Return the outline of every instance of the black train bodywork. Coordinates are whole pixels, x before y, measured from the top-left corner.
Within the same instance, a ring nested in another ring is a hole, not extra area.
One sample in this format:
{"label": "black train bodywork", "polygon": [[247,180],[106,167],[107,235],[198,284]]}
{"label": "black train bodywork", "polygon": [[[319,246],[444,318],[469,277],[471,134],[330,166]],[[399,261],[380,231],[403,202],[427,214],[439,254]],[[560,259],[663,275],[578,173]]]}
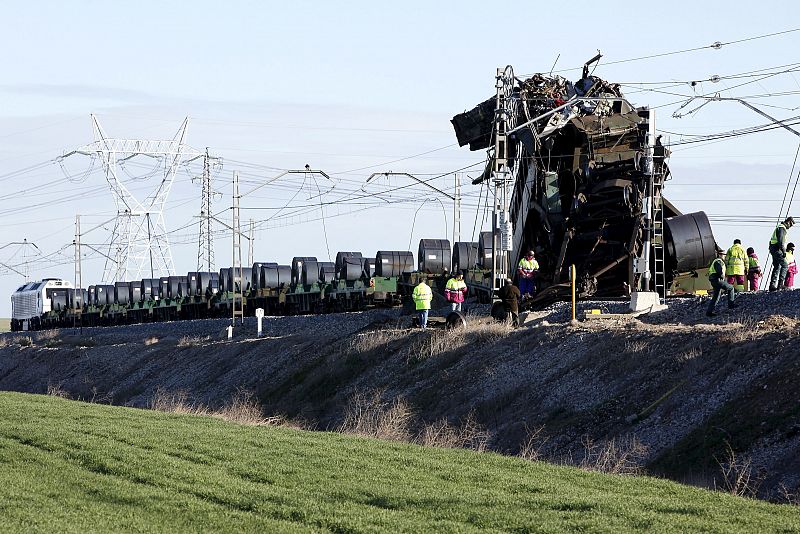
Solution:
{"label": "black train bodywork", "polygon": [[[649,112],[647,108],[634,108],[624,98],[618,86],[585,73],[584,77],[574,84],[559,76],[535,75],[527,80],[517,81],[507,102],[510,130],[568,103],[572,104],[509,136],[509,167],[514,177],[510,213],[514,228],[514,250],[510,253],[511,267],[515,266],[524,250],[533,249],[540,265],[538,300],[544,302],[559,298],[568,290],[569,265],[576,265],[579,295],[620,296],[628,293],[638,282],[632,264],[643,248],[646,232],[643,203],[651,176],[645,171]],[[708,265],[715,252],[714,238],[705,213],[682,215],[664,198],[666,275],[669,279],[680,268],[692,270]],[[471,151],[494,146],[493,134],[495,98],[490,98],[467,112],[455,116],[452,121],[460,147],[469,144]],[[653,150],[654,188],[659,195],[670,172],[666,162],[669,152],[657,138]],[[491,163],[474,183],[490,179]],[[590,102],[579,100],[588,97],[602,97],[607,100]]]}

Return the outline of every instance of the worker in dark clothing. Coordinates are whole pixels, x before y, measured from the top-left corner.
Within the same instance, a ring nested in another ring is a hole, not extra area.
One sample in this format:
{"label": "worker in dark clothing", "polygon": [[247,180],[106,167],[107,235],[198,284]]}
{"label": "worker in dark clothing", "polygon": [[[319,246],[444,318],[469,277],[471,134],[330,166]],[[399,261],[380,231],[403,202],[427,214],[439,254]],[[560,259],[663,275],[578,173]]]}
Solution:
{"label": "worker in dark clothing", "polygon": [[713,289],[713,294],[706,313],[707,317],[712,317],[716,315],[714,310],[719,301],[722,290],[727,291],[728,308],[732,309],[736,307],[735,300],[735,288],[726,279],[724,255],[720,250],[717,258],[712,261],[709,267],[708,273],[709,281]]}
{"label": "worker in dark clothing", "polygon": [[788,270],[788,264],[786,260],[786,247],[788,239],[788,230],[793,226],[794,222],[793,217],[789,217],[777,226],[772,235],[769,245],[769,250],[772,257],[773,268],[769,286],[769,291],[774,291],[784,288]]}
{"label": "worker in dark clothing", "polygon": [[498,296],[503,304],[506,312],[510,315],[513,326],[519,326],[519,301],[521,297],[520,289],[513,285],[513,281],[509,278],[507,278],[503,287],[498,292]]}

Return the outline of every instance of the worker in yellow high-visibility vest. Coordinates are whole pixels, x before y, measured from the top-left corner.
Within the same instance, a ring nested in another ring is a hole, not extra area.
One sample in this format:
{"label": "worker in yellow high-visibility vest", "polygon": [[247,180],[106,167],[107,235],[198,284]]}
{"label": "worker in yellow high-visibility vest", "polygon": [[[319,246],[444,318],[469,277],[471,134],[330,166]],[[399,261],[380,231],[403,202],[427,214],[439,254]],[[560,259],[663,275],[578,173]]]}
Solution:
{"label": "worker in yellow high-visibility vest", "polygon": [[725,274],[725,267],[724,254],[720,251],[717,258],[712,261],[709,267],[708,274],[709,281],[713,289],[713,294],[706,313],[707,317],[712,317],[716,315],[715,308],[719,300],[722,291],[727,291],[728,308],[735,308],[735,290],[733,286],[727,282]]}
{"label": "worker in yellow high-visibility vest", "polygon": [[517,271],[518,277],[519,289],[523,297],[527,296],[529,297],[534,295],[535,291],[535,283],[534,279],[537,274],[539,269],[539,265],[537,261],[534,257],[534,252],[530,249],[519,262]]}
{"label": "worker in yellow high-visibility vest", "polygon": [[423,279],[414,289],[412,293],[412,298],[415,304],[415,308],[418,315],[420,328],[425,329],[427,326],[428,314],[431,307],[431,303],[433,295],[430,287],[426,283]]}
{"label": "worker in yellow high-visibility vest", "polygon": [[735,287],[737,292],[742,292],[745,290],[747,266],[750,264],[745,249],[742,247],[740,239],[735,239],[733,244],[726,253],[726,260],[725,258],[727,282]]}

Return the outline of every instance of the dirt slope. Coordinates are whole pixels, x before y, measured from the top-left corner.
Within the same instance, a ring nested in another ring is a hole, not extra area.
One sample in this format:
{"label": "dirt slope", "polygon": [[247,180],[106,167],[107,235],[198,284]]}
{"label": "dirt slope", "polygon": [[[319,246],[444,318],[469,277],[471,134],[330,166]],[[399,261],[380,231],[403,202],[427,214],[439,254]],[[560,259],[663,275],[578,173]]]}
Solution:
{"label": "dirt slope", "polygon": [[[444,418],[456,426],[471,416],[490,433],[489,448],[515,455],[527,440],[527,454],[574,464],[599,462],[605,454],[641,464],[651,473],[706,486],[725,485],[720,465],[750,476],[750,488],[760,487],[759,495],[777,500],[800,489],[800,404],[797,397],[800,362],[797,336],[800,294],[789,293],[744,295],[738,309],[707,322],[702,299],[676,301],[667,311],[638,319],[587,321],[570,327],[566,308],[559,304],[530,318],[527,327],[512,331],[485,319],[473,318],[466,330],[454,333],[408,330],[398,311],[373,311],[357,314],[266,319],[265,338],[253,339],[254,323],[248,322],[231,342],[223,338],[226,320],[132,326],[84,331],[83,337],[67,331],[34,334],[31,345],[18,335],[0,335],[0,389],[40,393],[59,390],[74,398],[145,407],[158,391],[183,392],[193,401],[213,407],[226,404],[238,391],[248,390],[258,398],[266,415],[281,414],[316,429],[334,429],[342,423],[354,398],[403,399],[412,411],[415,430]],[[623,304],[596,303],[583,305],[618,310]]]}

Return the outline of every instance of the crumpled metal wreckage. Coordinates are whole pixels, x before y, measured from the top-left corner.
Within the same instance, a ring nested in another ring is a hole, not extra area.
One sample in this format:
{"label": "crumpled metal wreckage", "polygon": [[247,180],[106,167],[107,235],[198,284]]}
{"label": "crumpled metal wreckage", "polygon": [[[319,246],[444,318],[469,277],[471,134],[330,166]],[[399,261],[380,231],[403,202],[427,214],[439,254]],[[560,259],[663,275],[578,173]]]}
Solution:
{"label": "crumpled metal wreckage", "polygon": [[[620,296],[628,294],[639,282],[632,266],[644,245],[646,232],[643,205],[651,175],[645,171],[650,111],[645,107],[636,108],[626,100],[619,86],[587,73],[591,59],[584,67],[583,76],[574,83],[558,75],[536,74],[524,80],[516,79],[507,104],[509,131],[524,125],[508,137],[509,167],[514,178],[510,212],[514,227],[514,249],[510,254],[512,269],[519,262],[521,251],[534,250],[540,266],[537,299],[544,303],[565,297],[569,290],[569,266],[576,265],[579,296]],[[683,215],[662,196],[665,224],[666,276],[707,266],[716,250],[711,226],[703,212]],[[492,97],[451,119],[459,144],[474,151],[494,147],[496,97]],[[661,178],[657,190],[670,175],[666,160],[670,154],[657,137],[654,144],[653,161],[655,174]],[[491,157],[486,169],[473,183],[477,184],[491,177]]]}

